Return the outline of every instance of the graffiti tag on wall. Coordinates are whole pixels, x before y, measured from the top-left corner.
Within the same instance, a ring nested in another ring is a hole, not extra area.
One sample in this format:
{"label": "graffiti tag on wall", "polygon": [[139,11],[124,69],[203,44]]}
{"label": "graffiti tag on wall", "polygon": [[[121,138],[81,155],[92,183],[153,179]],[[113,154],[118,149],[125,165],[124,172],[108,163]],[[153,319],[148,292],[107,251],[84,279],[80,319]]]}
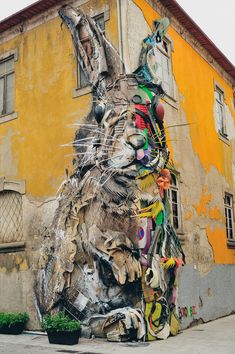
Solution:
{"label": "graffiti tag on wall", "polygon": [[187,318],[191,318],[198,313],[196,311],[196,306],[194,305],[192,306],[178,307],[178,314],[180,319]]}

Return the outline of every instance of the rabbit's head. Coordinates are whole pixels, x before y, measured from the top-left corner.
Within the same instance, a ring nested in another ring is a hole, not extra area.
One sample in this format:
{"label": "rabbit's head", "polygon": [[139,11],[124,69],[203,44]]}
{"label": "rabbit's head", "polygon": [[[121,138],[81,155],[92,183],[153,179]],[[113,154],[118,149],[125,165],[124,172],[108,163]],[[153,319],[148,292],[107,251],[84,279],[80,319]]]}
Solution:
{"label": "rabbit's head", "polygon": [[[93,89],[93,106],[86,123],[82,124],[76,135],[74,145],[78,157],[75,166],[75,172],[83,177],[88,170],[94,169],[99,170],[100,185],[110,193],[114,195],[113,201],[118,203],[125,200],[134,200],[136,194],[131,192],[136,186],[136,178],[141,178],[153,172],[159,173],[167,164],[169,152],[167,148],[163,122],[164,110],[158,99],[164,95],[161,85],[155,83],[151,75],[151,70],[146,63],[150,55],[154,56],[153,46],[155,41],[161,40],[161,36],[164,31],[160,25],[161,33],[157,31],[145,41],[140,57],[140,67],[132,74],[125,74],[125,69],[117,51],[106,38],[96,22],[80,10],[75,10],[70,7],[64,7],[58,12],[71,33],[76,55],[82,69]],[[118,192],[114,194],[116,182]]]}

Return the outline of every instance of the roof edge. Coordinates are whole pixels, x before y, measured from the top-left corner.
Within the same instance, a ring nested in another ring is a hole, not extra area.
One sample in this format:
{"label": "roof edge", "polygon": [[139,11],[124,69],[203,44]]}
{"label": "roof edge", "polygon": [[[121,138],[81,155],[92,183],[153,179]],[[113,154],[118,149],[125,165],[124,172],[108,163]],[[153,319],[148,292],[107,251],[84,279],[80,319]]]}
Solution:
{"label": "roof edge", "polygon": [[18,25],[24,21],[28,20],[34,16],[39,14],[49,9],[54,6],[59,4],[65,0],[39,0],[22,9],[0,21],[0,34],[4,32],[14,26]]}
{"label": "roof edge", "polygon": [[[186,12],[177,2],[176,0],[158,0],[163,6],[169,10],[172,14],[191,34],[209,53],[218,64],[235,80],[235,67],[227,57],[223,53],[203,31]],[[38,0],[32,4],[13,14],[9,16],[0,22],[0,33],[2,33],[10,28],[19,24],[24,21],[29,19],[38,14],[50,8],[63,2],[65,0]]]}
{"label": "roof edge", "polygon": [[204,32],[187,13],[178,3],[176,0],[158,0],[161,4],[171,12],[173,16],[178,20],[180,24],[184,26],[191,34],[207,51],[220,66],[231,76],[234,81],[235,79],[235,67],[232,63],[214,43]]}

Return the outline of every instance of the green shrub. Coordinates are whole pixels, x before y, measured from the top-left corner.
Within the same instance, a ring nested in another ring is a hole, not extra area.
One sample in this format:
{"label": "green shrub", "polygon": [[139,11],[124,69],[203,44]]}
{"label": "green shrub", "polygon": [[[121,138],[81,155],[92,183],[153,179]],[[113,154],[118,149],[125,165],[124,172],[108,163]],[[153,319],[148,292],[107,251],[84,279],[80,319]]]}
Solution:
{"label": "green shrub", "polygon": [[58,312],[57,314],[53,315],[45,315],[41,323],[42,329],[45,331],[74,331],[80,329],[80,322],[75,320],[72,320],[62,312]]}
{"label": "green shrub", "polygon": [[8,312],[4,313],[5,312],[0,312],[0,328],[4,326],[8,326],[9,327],[13,325],[14,324],[26,324],[27,320],[28,322],[29,317],[27,313],[12,313]]}

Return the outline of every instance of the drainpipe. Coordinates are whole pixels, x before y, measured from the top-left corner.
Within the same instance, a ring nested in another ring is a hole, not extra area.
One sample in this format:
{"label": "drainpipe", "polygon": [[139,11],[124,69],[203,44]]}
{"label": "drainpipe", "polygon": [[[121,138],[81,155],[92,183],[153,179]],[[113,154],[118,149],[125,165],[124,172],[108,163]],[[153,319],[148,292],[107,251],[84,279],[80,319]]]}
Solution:
{"label": "drainpipe", "polygon": [[119,46],[119,53],[121,60],[123,64],[121,70],[121,74],[125,73],[124,72],[123,54],[123,42],[122,29],[122,25],[121,8],[121,0],[117,0],[117,6],[118,24],[118,28]]}

